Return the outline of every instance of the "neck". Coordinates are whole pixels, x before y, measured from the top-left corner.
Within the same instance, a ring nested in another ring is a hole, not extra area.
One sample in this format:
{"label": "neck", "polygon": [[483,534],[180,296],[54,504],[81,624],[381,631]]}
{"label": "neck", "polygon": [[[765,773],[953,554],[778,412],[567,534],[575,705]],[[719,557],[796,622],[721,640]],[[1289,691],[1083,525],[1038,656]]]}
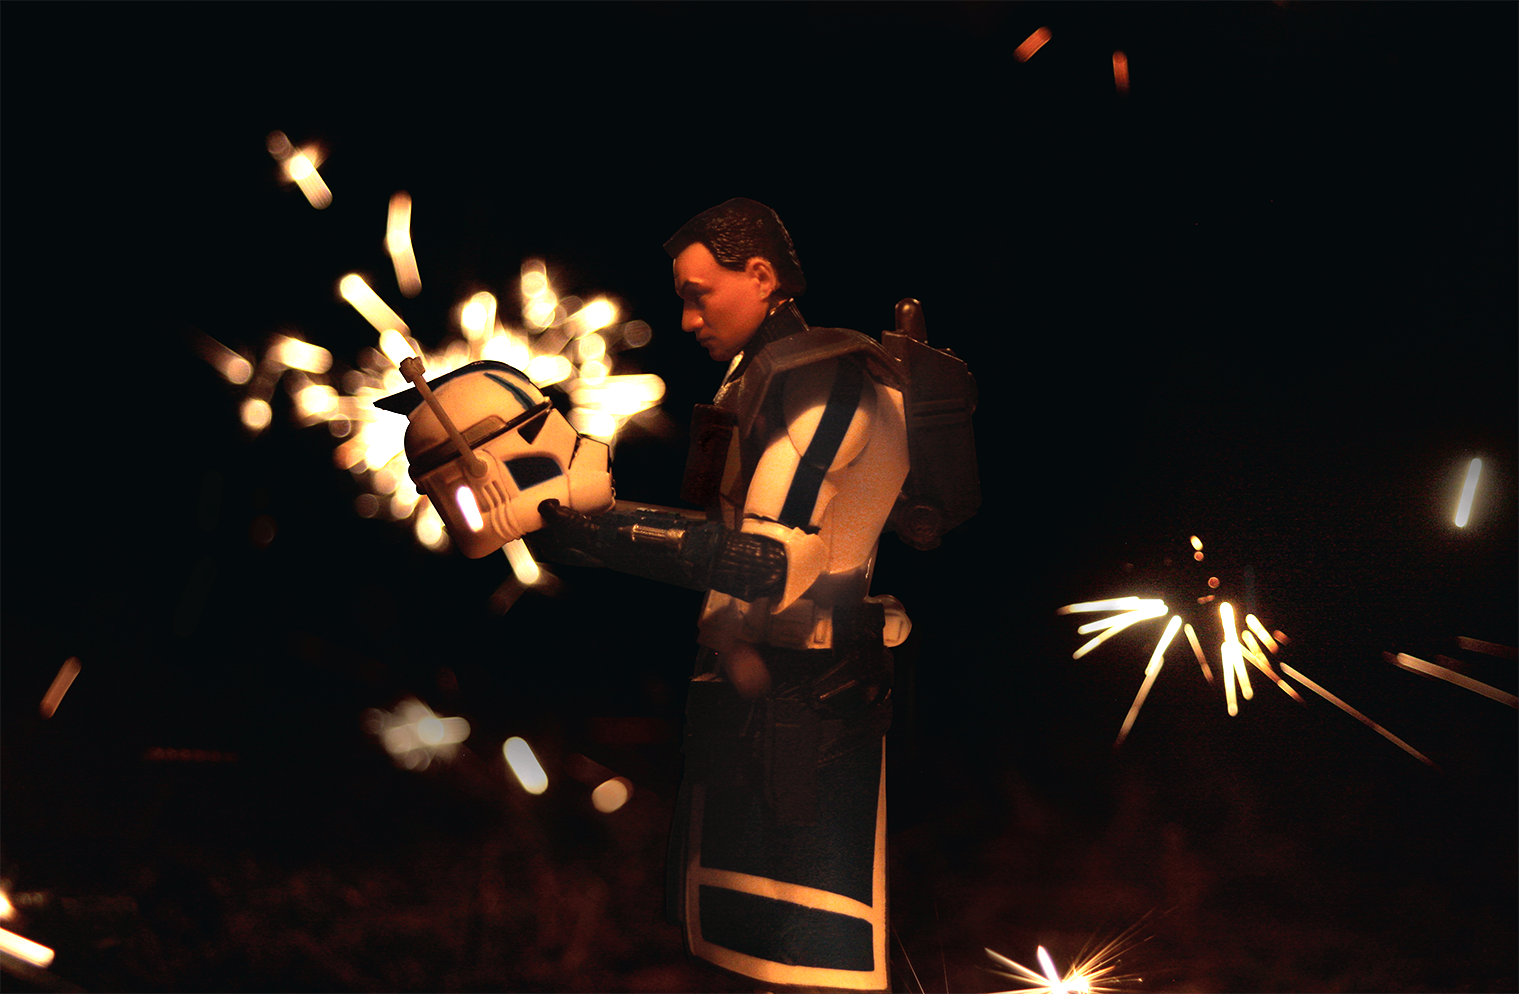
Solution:
{"label": "neck", "polygon": [[808,326],[791,298],[787,298],[774,304],[762,323],[740,353],[739,361],[731,370],[729,377],[740,376],[756,355],[772,342],[806,330]]}

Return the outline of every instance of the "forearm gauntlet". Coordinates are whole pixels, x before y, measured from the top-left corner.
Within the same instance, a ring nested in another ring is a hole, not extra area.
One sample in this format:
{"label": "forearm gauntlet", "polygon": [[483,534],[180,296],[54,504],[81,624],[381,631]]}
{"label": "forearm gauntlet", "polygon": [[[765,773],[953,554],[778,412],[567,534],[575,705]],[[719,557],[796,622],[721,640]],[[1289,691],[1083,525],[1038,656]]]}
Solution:
{"label": "forearm gauntlet", "polygon": [[704,522],[653,509],[611,510],[592,517],[564,508],[552,499],[539,506],[545,525],[534,541],[542,557],[571,565],[600,566],[697,590],[717,590],[746,601],[779,594],[784,589],[786,576],[785,547],[770,537],[733,531],[716,522]]}

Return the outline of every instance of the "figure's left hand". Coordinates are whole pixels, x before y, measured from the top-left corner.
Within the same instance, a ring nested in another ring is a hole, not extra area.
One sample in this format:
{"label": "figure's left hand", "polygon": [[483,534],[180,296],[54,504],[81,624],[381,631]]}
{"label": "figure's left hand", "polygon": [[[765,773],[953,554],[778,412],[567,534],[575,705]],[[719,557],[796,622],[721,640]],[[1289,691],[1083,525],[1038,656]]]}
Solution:
{"label": "figure's left hand", "polygon": [[534,541],[543,557],[570,565],[601,566],[601,562],[592,551],[597,547],[598,533],[597,525],[588,515],[563,506],[557,499],[547,499],[540,503],[538,509],[543,521],[543,528],[534,534]]}

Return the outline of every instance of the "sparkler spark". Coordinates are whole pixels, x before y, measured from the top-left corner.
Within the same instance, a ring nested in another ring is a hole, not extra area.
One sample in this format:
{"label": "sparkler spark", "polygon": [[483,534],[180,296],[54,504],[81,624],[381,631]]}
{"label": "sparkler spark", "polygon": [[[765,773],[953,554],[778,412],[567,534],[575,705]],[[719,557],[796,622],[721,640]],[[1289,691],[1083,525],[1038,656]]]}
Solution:
{"label": "sparkler spark", "polygon": [[1384,653],[1384,658],[1389,662],[1402,668],[1446,681],[1504,704],[1512,708],[1519,708],[1519,697],[1473,679],[1446,667],[1403,653]]}
{"label": "sparkler spark", "polygon": [[1309,689],[1381,735],[1415,758],[1435,769],[1439,768],[1434,762],[1404,741],[1360,712],[1291,667],[1284,663],[1282,667],[1284,673],[1301,683]]}
{"label": "sparkler spark", "polygon": [[[1300,704],[1307,702],[1283,677],[1283,673],[1363,723],[1422,762],[1434,767],[1434,763],[1414,748],[1296,670],[1272,660],[1289,640],[1280,630],[1270,630],[1253,614],[1245,615],[1243,631],[1238,627],[1233,604],[1222,600],[1217,611],[1222,638],[1219,646],[1226,710],[1231,717],[1238,714],[1240,701],[1253,699],[1250,666],[1262,672],[1273,684]],[[1167,614],[1166,605],[1159,599],[1127,596],[1067,605],[1056,610],[1057,615],[1114,610],[1119,613],[1080,626],[1077,634],[1102,633],[1074,652],[1073,659],[1081,659],[1108,638],[1136,624]],[[1156,644],[1134,701],[1121,726],[1114,748],[1125,742],[1164,663],[1164,655],[1181,627],[1207,681],[1213,683],[1212,672],[1193,623],[1174,613]],[[1191,546],[1200,557],[1204,545],[1198,536],[1190,536]],[[1222,582],[1214,575],[1205,581],[1215,590]],[[1491,696],[1504,693],[1488,688],[1476,691]],[[1212,602],[1212,595],[1196,599],[1200,605]],[[1426,668],[1420,671],[1447,678]]]}
{"label": "sparkler spark", "polygon": [[1474,458],[1470,462],[1464,483],[1454,522],[1457,527],[1465,527],[1468,522],[1477,483],[1481,473],[1482,463],[1481,458]]}
{"label": "sparkler spark", "polygon": [[1038,972],[988,948],[985,952],[1003,968],[992,971],[1028,985],[1003,991],[997,994],[1115,994],[1125,988],[1116,985],[1142,981],[1141,977],[1119,974],[1118,967],[1122,954],[1132,947],[1135,925],[1109,943],[1093,951],[1083,950],[1069,970],[1063,974],[1058,971],[1052,957],[1043,946],[1038,947],[1036,955],[1041,968]]}
{"label": "sparkler spark", "polygon": [[[239,407],[240,422],[255,436],[269,427],[275,414],[271,403],[277,384],[284,382],[298,425],[326,424],[337,443],[333,458],[338,468],[349,471],[366,490],[354,500],[360,516],[410,523],[417,542],[434,551],[447,551],[450,542],[437,512],[410,481],[403,447],[407,420],[375,409],[374,401],[407,388],[398,364],[416,355],[428,369],[451,370],[481,358],[502,361],[522,370],[540,387],[556,386],[570,397],[567,419],[581,433],[612,444],[626,421],[661,404],[664,382],[651,374],[616,374],[616,352],[643,346],[651,339],[647,322],[624,321],[615,302],[602,296],[585,301],[558,295],[542,259],[523,262],[520,275],[521,325],[502,315],[497,295],[484,290],[471,293],[455,311],[459,333],[447,335],[435,350],[423,349],[402,316],[359,273],[348,273],[339,283],[339,293],[378,333],[377,347],[364,349],[350,368],[339,363],[328,350],[289,332],[271,336],[262,359],[252,362],[208,336],[195,331],[189,343],[225,380],[246,390]],[[410,233],[411,196],[399,191],[389,201],[385,242],[402,296],[415,297],[421,290]],[[271,133],[266,141],[270,155],[286,167],[305,174],[300,155],[314,167],[321,157],[312,149],[297,149],[282,132]],[[515,575],[524,586],[539,583],[545,575],[520,543],[505,549]]]}

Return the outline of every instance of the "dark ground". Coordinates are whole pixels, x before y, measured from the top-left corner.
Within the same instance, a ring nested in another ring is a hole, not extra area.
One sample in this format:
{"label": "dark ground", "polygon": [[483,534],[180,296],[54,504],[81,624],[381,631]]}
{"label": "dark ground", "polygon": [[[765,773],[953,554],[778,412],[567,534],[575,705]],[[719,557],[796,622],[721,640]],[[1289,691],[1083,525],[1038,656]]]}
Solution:
{"label": "dark ground", "polygon": [[[1519,989],[1515,710],[1386,664],[1383,652],[1440,657],[1513,693],[1516,661],[1458,645],[1459,637],[1516,645],[1516,28],[1513,4],[1283,4],[432,7],[6,7],[5,488],[0,875],[19,916],[5,925],[58,951],[50,977],[4,975],[5,989],[701,991],[733,986],[689,965],[659,911],[695,594],[567,568],[560,597],[527,594],[503,615],[488,609],[505,564],[424,553],[401,527],[358,518],[327,433],[277,422],[256,440],[238,430],[237,394],[185,345],[192,328],[253,356],[279,331],[302,334],[349,363],[373,334],[331,290],[345,271],[385,278],[382,214],[391,191],[409,189],[425,293],[402,309],[420,337],[441,337],[459,300],[480,287],[510,294],[522,259],[545,258],[561,290],[613,293],[656,337],[623,361],[665,377],[670,434],[652,420],[624,432],[616,453],[619,495],[673,504],[687,409],[710,394],[718,374],[680,333],[660,241],[689,215],[735,194],[767,201],[787,220],[812,284],[802,308],[812,321],[879,331],[902,295],[923,299],[932,341],[955,348],[978,377],[983,512],[929,554],[884,540],[875,588],[901,597],[916,625],[898,657],[897,720],[890,740],[893,964],[897,990],[1001,991],[986,946],[1032,967],[1038,944],[1068,964],[1086,943],[1137,928],[1120,968],[1129,989],[1187,991],[1511,991]],[[1193,608],[1208,575],[1292,639],[1281,657],[1431,757],[1434,771],[1319,698],[1301,707],[1267,685],[1232,719],[1179,642],[1124,748],[1111,749],[1160,625],[1152,622],[1073,662],[1080,620],[1053,613],[1071,601],[1140,592]],[[472,724],[465,753],[421,772],[396,769],[363,729],[363,713],[411,695]],[[325,145],[334,206],[316,213],[279,180],[262,143],[272,129]],[[530,798],[506,779],[499,744],[513,734],[533,742],[550,773],[550,792]],[[634,781],[633,801],[611,816],[592,810],[577,755]],[[36,704],[67,656],[84,667],[54,718]],[[1471,457],[1485,467],[1471,526],[1449,523]],[[1024,65],[1009,53],[1041,24],[1053,40]],[[1113,50],[1128,53],[1133,90],[1114,95]]]}

